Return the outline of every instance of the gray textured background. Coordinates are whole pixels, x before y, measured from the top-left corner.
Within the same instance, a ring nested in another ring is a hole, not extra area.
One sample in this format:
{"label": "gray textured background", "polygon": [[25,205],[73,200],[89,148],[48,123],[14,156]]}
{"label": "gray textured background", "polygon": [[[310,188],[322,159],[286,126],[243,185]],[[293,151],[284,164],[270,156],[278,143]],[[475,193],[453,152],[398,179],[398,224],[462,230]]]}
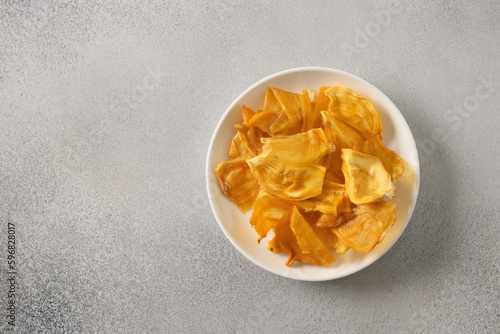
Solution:
{"label": "gray textured background", "polygon": [[[7,221],[16,224],[18,266],[17,333],[35,333],[321,332],[342,333],[500,333],[500,183],[499,172],[500,120],[500,6],[498,1],[424,1],[328,2],[212,1],[123,1],[85,0],[68,3],[64,1],[1,1],[0,10],[0,213],[1,309],[5,311],[7,286],[6,281]],[[278,71],[301,66],[325,66],[353,73],[376,85],[393,100],[409,123],[420,149],[422,179],[418,204],[409,226],[397,244],[375,264],[354,275],[336,281],[312,283],[284,279],[256,267],[234,249],[219,228],[209,206],[205,188],[204,166],[210,137],[225,109],[244,89],[264,77]],[[2,317],[1,330],[8,330]]]}

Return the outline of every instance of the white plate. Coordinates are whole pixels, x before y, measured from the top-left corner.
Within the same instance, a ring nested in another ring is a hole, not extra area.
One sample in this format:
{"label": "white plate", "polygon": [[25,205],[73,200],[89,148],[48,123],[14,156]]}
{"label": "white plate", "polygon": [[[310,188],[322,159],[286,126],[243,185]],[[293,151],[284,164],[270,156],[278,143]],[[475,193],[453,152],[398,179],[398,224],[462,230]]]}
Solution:
{"label": "white plate", "polygon": [[[260,267],[283,277],[307,281],[321,281],[339,278],[355,273],[373,263],[389,250],[402,234],[410,219],[416,203],[419,186],[419,160],[415,142],[409,127],[399,110],[381,91],[369,83],[351,74],[333,69],[313,67],[293,69],[277,73],[261,80],[246,90],[231,104],[222,117],[217,126],[210,143],[207,159],[207,184],[210,203],[215,216],[222,230],[234,246],[246,257]],[[297,263],[290,269],[285,264],[288,254],[275,254],[267,250],[267,242],[272,237],[272,233],[258,245],[257,234],[249,223],[250,213],[242,214],[234,203],[225,196],[221,190],[214,172],[215,168],[221,161],[230,160],[228,153],[231,141],[235,133],[234,124],[242,121],[241,109],[243,104],[254,110],[262,108],[267,85],[294,92],[301,93],[303,88],[317,90],[322,86],[341,85],[353,89],[358,95],[368,97],[378,110],[383,128],[383,143],[400,155],[406,161],[405,175],[395,182],[397,190],[394,201],[397,205],[397,223],[387,231],[384,241],[368,254],[358,253],[351,249],[341,258],[336,256],[337,260],[332,265],[323,267]]]}

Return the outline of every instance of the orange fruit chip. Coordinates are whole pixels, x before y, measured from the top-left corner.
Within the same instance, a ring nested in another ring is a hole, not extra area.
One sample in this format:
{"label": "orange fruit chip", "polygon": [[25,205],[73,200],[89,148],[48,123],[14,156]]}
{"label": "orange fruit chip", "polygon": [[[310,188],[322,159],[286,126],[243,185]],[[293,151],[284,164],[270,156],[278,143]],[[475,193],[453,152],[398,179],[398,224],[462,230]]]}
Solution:
{"label": "orange fruit chip", "polygon": [[356,216],[340,226],[333,229],[334,233],[344,242],[357,251],[365,253],[371,251],[378,243],[382,242],[387,229],[395,223],[396,219],[396,206],[392,203],[384,201],[371,203],[358,206],[355,211]]}
{"label": "orange fruit chip", "polygon": [[245,124],[237,124],[234,126],[240,135],[240,138],[243,144],[253,156],[257,156],[260,152],[262,147],[261,139],[267,135],[263,131],[258,128],[254,126],[250,126]]}
{"label": "orange fruit chip", "polygon": [[285,251],[283,250],[282,250],[276,237],[275,235],[268,243],[268,250],[269,250],[275,253],[280,253]]}
{"label": "orange fruit chip", "polygon": [[274,121],[269,127],[270,132],[272,136],[283,135],[293,135],[299,133],[301,129],[301,123],[292,123],[289,119],[285,111],[281,111],[277,117]]}
{"label": "orange fruit chip", "polygon": [[367,214],[371,215],[376,219],[382,221],[384,224],[384,228],[387,229],[395,224],[397,218],[396,213],[396,205],[393,203],[381,200],[381,201],[361,205],[356,208],[355,213],[359,215],[362,214]]}
{"label": "orange fruit chip", "polygon": [[264,110],[274,110],[280,113],[283,109],[280,104],[275,95],[273,89],[269,86],[266,91],[266,93],[264,103]]}
{"label": "orange fruit chip", "polygon": [[311,129],[316,127],[317,122],[317,118],[315,113],[314,112],[314,108],[309,96],[309,95],[306,89],[304,87],[301,99],[302,122],[302,132],[305,132]]}
{"label": "orange fruit chip", "polygon": [[331,112],[327,111],[322,111],[321,113],[325,134],[330,142],[335,144],[336,148],[350,148],[360,143],[364,142],[366,137],[359,131],[352,127],[337,115]]}
{"label": "orange fruit chip", "polygon": [[322,129],[312,129],[311,131],[289,136],[277,136],[269,138],[263,138],[261,140],[263,152],[270,159],[277,160],[283,163],[297,165],[309,165],[318,163],[319,161],[330,149],[328,141]]}
{"label": "orange fruit chip", "polygon": [[250,120],[256,113],[245,105],[243,105],[242,112],[243,119],[246,125],[247,124],[248,124]]}
{"label": "orange fruit chip", "polygon": [[251,171],[258,181],[260,185],[270,193],[281,198],[292,200],[304,200],[321,194],[322,190],[323,181],[325,173],[325,167],[318,165],[303,166],[299,165],[293,166],[286,164],[267,158],[266,154],[261,154],[247,161]]}
{"label": "orange fruit chip", "polygon": [[330,214],[337,217],[337,207],[344,205],[348,205],[348,199],[345,195],[345,186],[325,179],[323,184],[322,193],[310,199],[301,201],[295,202],[296,205],[309,212],[313,211],[317,211],[326,214]]}
{"label": "orange fruit chip", "polygon": [[243,160],[235,160],[231,161],[226,161],[219,164],[216,169],[216,175],[223,191],[239,208],[244,213],[252,209],[252,208],[260,189],[260,187],[257,181],[250,171],[247,163]]}
{"label": "orange fruit chip", "polygon": [[316,234],[313,229],[300,213],[295,206],[286,212],[276,227],[276,238],[280,249],[288,253],[289,257],[285,265],[292,266],[295,261],[322,266],[328,265],[334,262],[334,258]]}
{"label": "orange fruit chip", "polygon": [[249,159],[253,157],[253,155],[249,150],[245,144],[243,142],[241,138],[240,132],[237,132],[233,138],[232,140],[230,149],[229,154],[230,157],[237,160],[244,160]]}
{"label": "orange fruit chip", "polygon": [[271,134],[270,126],[273,124],[278,117],[280,113],[280,112],[273,110],[265,110],[257,113],[249,120],[248,125],[254,126],[258,128],[264,132],[268,134]]}
{"label": "orange fruit chip", "polygon": [[372,137],[364,142],[354,146],[354,149],[362,152],[376,156],[380,159],[384,166],[391,176],[392,180],[395,180],[402,176],[404,172],[404,162],[394,151],[390,150],[385,146],[381,140],[380,136],[376,136]]}
{"label": "orange fruit chip", "polygon": [[315,226],[311,224],[310,226],[316,235],[325,247],[331,252],[336,253],[337,251],[338,238],[334,232],[330,229],[326,228],[318,228]]}
{"label": "orange fruit chip", "polygon": [[337,238],[337,240],[335,246],[335,253],[339,255],[340,256],[342,256],[351,248],[347,242],[340,238]]}
{"label": "orange fruit chip", "polygon": [[292,213],[290,220],[290,226],[297,240],[301,253],[299,257],[299,261],[306,263],[314,264],[322,266],[332,264],[335,260],[334,258],[314,231],[312,226],[305,220],[296,207],[294,207]]}
{"label": "orange fruit chip", "polygon": [[277,100],[281,106],[281,108],[285,111],[288,118],[293,124],[302,122],[301,101],[301,95],[271,87],[272,90]]}
{"label": "orange fruit chip", "polygon": [[260,185],[270,193],[278,197],[291,200],[304,200],[321,194],[323,186],[323,181],[326,168],[318,163],[321,158],[327,153],[330,148],[322,129],[314,129],[307,132],[291,136],[279,136],[261,139],[263,152],[255,157],[247,161],[253,174],[259,181]]}
{"label": "orange fruit chip", "polygon": [[375,219],[372,215],[366,214],[360,214],[354,218],[334,229],[333,228],[334,233],[356,251],[364,253],[371,251],[376,245],[382,241],[385,235],[384,223],[382,221]]}
{"label": "orange fruit chip", "polygon": [[317,97],[312,101],[315,101],[314,112],[314,114],[316,118],[317,124],[316,122],[315,127],[320,127],[321,123],[321,111],[329,110],[328,109],[331,101],[329,97],[325,94],[325,91],[330,87],[321,87],[319,90]]}
{"label": "orange fruit chip", "polygon": [[329,97],[331,101],[328,108],[329,111],[337,115],[344,121],[353,128],[356,129],[362,133],[368,138],[374,135],[382,135],[382,126],[377,112],[374,106],[369,99],[357,95],[352,89],[341,86],[336,86],[326,89],[324,94]]}
{"label": "orange fruit chip", "polygon": [[264,192],[261,192],[256,201],[253,210],[250,222],[258,234],[258,242],[265,238],[270,230],[274,229],[284,214],[286,210],[290,208],[292,204],[286,200],[269,195]]}

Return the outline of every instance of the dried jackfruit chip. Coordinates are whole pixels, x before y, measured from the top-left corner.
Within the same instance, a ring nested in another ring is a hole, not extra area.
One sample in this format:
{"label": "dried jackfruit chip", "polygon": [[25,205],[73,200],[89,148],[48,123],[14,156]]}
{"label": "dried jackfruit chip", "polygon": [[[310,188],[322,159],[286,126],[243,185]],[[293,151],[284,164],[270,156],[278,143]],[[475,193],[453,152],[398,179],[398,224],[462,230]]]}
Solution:
{"label": "dried jackfruit chip", "polygon": [[339,226],[346,222],[349,219],[353,218],[355,215],[351,207],[343,207],[343,211],[339,211],[337,215],[330,214],[326,213],[320,215],[315,222],[315,226],[321,229],[328,228],[334,228]]}
{"label": "dried jackfruit chip", "polygon": [[302,132],[304,132],[308,131],[313,128],[317,127],[316,125],[317,121],[316,118],[317,118],[314,113],[314,108],[312,104],[308,93],[306,89],[304,87],[301,99],[302,122]]}
{"label": "dried jackfruit chip", "polygon": [[245,105],[243,105],[242,109],[242,113],[243,119],[245,124],[248,124],[250,120],[256,113],[256,112],[252,110]]}
{"label": "dried jackfruit chip", "polygon": [[356,145],[365,141],[365,137],[359,132],[346,123],[336,115],[328,111],[321,111],[322,121],[325,134],[330,143],[334,144],[337,149],[335,151],[330,153],[329,166],[326,173],[326,178],[333,180],[336,182],[343,183],[345,182],[344,176],[341,170],[342,165],[341,152],[341,148],[351,148]]}
{"label": "dried jackfruit chip", "polygon": [[322,164],[327,168],[325,175],[325,179],[335,183],[344,184],[345,182],[344,176],[341,170],[342,164],[341,153],[341,149],[336,150],[331,152],[325,156]]}
{"label": "dried jackfruit chip", "polygon": [[262,146],[263,152],[257,156],[247,161],[254,176],[258,179],[261,186],[277,197],[292,200],[304,200],[319,195],[322,191],[325,168],[317,163],[330,149],[322,129],[314,129],[307,132],[291,136],[278,136],[270,138],[262,138]]}
{"label": "dried jackfruit chip", "polygon": [[257,143],[253,140],[252,139],[251,127],[248,126],[244,124],[237,124],[233,126],[237,131],[239,135],[240,140],[250,153],[254,156],[258,155],[258,151],[261,147],[261,145],[257,146]]}
{"label": "dried jackfruit chip", "polygon": [[333,229],[334,233],[342,240],[351,247],[357,251],[365,253],[370,251],[379,243],[383,241],[387,229],[395,223],[396,219],[396,207],[394,203],[387,202],[382,200],[377,202],[360,205],[356,208],[354,217],[338,227]]}
{"label": "dried jackfruit chip", "polygon": [[393,151],[389,149],[382,143],[381,139],[378,135],[373,137],[372,137],[362,143],[355,145],[354,149],[362,152],[376,156],[380,159],[384,166],[391,176],[393,181],[397,179],[403,175],[404,171],[404,163],[402,159]]}
{"label": "dried jackfruit chip", "polygon": [[346,242],[342,239],[338,237],[337,236],[334,252],[340,256],[342,256],[351,248],[347,242]]}
{"label": "dried jackfruit chip", "polygon": [[262,138],[261,142],[262,146],[263,154],[267,154],[267,158],[276,160],[285,164],[302,165],[304,166],[318,163],[320,159],[328,153],[331,148],[325,135],[322,129],[312,129],[311,131],[289,136],[276,136],[268,138]]}
{"label": "dried jackfruit chip", "polygon": [[269,250],[275,253],[279,253],[284,252],[283,248],[282,250],[279,244],[278,240],[275,235],[268,243],[268,250]]}
{"label": "dried jackfruit chip", "polygon": [[283,135],[294,135],[300,132],[302,127],[300,123],[292,123],[289,119],[285,111],[281,111],[273,123],[269,126],[269,130],[272,136]]}
{"label": "dried jackfruit chip", "polygon": [[271,87],[272,90],[276,98],[280,104],[282,108],[286,113],[287,116],[291,123],[298,123],[302,122],[301,103],[301,95]]}
{"label": "dried jackfruit chip", "polygon": [[323,229],[334,228],[342,224],[344,216],[342,215],[335,215],[327,213],[322,213],[314,223],[316,227],[323,230]]}
{"label": "dried jackfruit chip", "polygon": [[379,243],[383,240],[385,233],[384,223],[369,214],[360,214],[338,227],[333,229],[333,232],[341,239],[345,242],[352,248],[359,252],[365,253],[370,251]]}
{"label": "dried jackfruit chip", "polygon": [[292,266],[295,261],[322,266],[328,265],[336,261],[329,251],[321,241],[307,221],[302,216],[295,206],[285,213],[275,229],[276,238],[280,249],[288,253],[289,257],[285,265]]}
{"label": "dried jackfruit chip", "polygon": [[[314,113],[318,118],[320,114],[321,111],[328,110],[328,108],[331,102],[330,98],[325,94],[325,91],[331,87],[320,87],[316,101],[314,111]],[[320,121],[319,117],[318,121]]]}
{"label": "dried jackfruit chip", "polygon": [[254,157],[259,154],[261,150],[262,146],[261,142],[261,138],[265,137],[267,135],[263,131],[258,128],[253,126],[249,126],[245,124],[237,124],[234,126],[240,135],[240,138],[242,142]]}
{"label": "dried jackfruit chip", "polygon": [[[317,103],[318,99],[318,95],[313,88],[312,90],[311,88],[311,94],[312,98],[310,99],[312,108],[314,113],[315,107]],[[317,113],[314,114],[320,116],[319,115],[319,112]]]}
{"label": "dried jackfruit chip", "polygon": [[374,106],[369,99],[357,95],[352,89],[341,86],[327,88],[324,93],[329,97],[331,101],[329,105],[328,110],[334,114],[338,115],[344,121],[352,127],[363,133],[368,138],[374,135],[382,135],[382,126],[377,112]]}
{"label": "dried jackfruit chip", "polygon": [[326,214],[330,214],[337,217],[337,208],[342,205],[347,206],[349,205],[347,196],[345,196],[345,186],[325,179],[323,185],[322,193],[319,195],[306,200],[294,202],[293,203],[305,210],[307,212],[315,211],[320,212]]}
{"label": "dried jackfruit chip", "polygon": [[226,161],[219,164],[216,169],[216,174],[221,187],[223,191],[238,207],[244,213],[250,210],[253,206],[259,192],[260,188],[256,178],[252,174],[246,161],[242,160],[234,160],[232,161]]}
{"label": "dried jackfruit chip", "polygon": [[290,226],[291,215],[293,211],[291,207],[290,209],[285,212],[275,228],[275,242],[278,246],[269,245],[268,243],[268,247],[272,247],[276,252],[280,251],[287,252],[289,256],[286,262],[286,266],[292,266],[296,258],[301,252],[296,238]]}
{"label": "dried jackfruit chip", "polygon": [[294,207],[290,219],[290,226],[296,238],[302,254],[297,258],[300,262],[319,265],[322,266],[328,265],[334,262],[334,258],[314,231],[311,225],[305,220],[296,207]]}
{"label": "dried jackfruit chip", "polygon": [[366,154],[350,149],[342,149],[341,157],[343,161],[342,170],[346,183],[346,191],[351,201],[356,204],[363,204],[376,201],[386,196],[392,198],[395,193],[395,188],[391,180],[391,177],[379,159],[372,155]]}
{"label": "dried jackfruit chip", "polygon": [[258,243],[262,239],[266,237],[270,230],[275,228],[278,223],[287,209],[289,209],[292,205],[291,203],[283,199],[272,196],[261,192],[257,198],[254,205],[252,214],[250,221],[258,235]]}
{"label": "dried jackfruit chip", "polygon": [[341,148],[351,148],[356,145],[365,141],[366,137],[359,131],[352,127],[337,115],[331,112],[327,111],[321,111],[322,120],[325,134],[330,142],[340,149]]}
{"label": "dried jackfruit chip", "polygon": [[337,236],[331,229],[327,228],[319,228],[314,225],[315,224],[310,224],[311,228],[322,243],[330,252],[337,253],[338,238]]}
{"label": "dried jackfruit chip", "polygon": [[293,200],[301,200],[310,198],[319,195],[322,190],[323,180],[325,173],[325,167],[318,165],[310,165],[308,166],[284,164],[272,159],[267,159],[265,152],[247,161],[253,175],[259,180],[259,184],[273,195],[286,199]]}
{"label": "dried jackfruit chip", "polygon": [[245,160],[249,159],[253,157],[253,154],[250,152],[241,139],[240,134],[239,132],[236,132],[235,136],[234,136],[232,141],[229,153],[229,157],[230,157],[236,160]]}
{"label": "dried jackfruit chip", "polygon": [[395,223],[397,218],[396,213],[396,204],[382,200],[381,201],[360,205],[356,208],[355,213],[356,215],[367,214],[372,215],[376,219],[382,221],[385,229],[389,228]]}
{"label": "dried jackfruit chip", "polygon": [[266,90],[266,92],[263,109],[266,110],[274,110],[280,113],[283,109],[280,104],[275,95],[273,89],[269,86]]}
{"label": "dried jackfruit chip", "polygon": [[264,132],[268,134],[271,134],[270,127],[279,115],[281,113],[275,110],[265,110],[257,113],[249,120],[248,125],[257,127],[258,128]]}

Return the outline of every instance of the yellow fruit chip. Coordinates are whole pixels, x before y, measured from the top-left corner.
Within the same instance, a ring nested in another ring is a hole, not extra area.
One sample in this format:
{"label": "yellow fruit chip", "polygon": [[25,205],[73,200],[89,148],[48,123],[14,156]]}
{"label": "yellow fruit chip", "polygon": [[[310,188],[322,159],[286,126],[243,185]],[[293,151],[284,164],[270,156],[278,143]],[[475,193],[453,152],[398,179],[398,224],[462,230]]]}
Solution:
{"label": "yellow fruit chip", "polygon": [[391,176],[384,167],[380,159],[372,155],[366,154],[350,149],[342,149],[342,153],[341,157],[343,161],[342,170],[346,183],[346,191],[351,201],[356,204],[363,204],[373,202],[381,199],[385,196],[392,198],[395,194],[395,187],[391,180]]}
{"label": "yellow fruit chip", "polygon": [[231,161],[226,161],[219,164],[216,169],[216,175],[223,191],[232,201],[236,203],[240,210],[244,213],[252,209],[254,203],[259,193],[260,187],[257,181],[250,171],[247,163],[243,160],[235,160]]}

